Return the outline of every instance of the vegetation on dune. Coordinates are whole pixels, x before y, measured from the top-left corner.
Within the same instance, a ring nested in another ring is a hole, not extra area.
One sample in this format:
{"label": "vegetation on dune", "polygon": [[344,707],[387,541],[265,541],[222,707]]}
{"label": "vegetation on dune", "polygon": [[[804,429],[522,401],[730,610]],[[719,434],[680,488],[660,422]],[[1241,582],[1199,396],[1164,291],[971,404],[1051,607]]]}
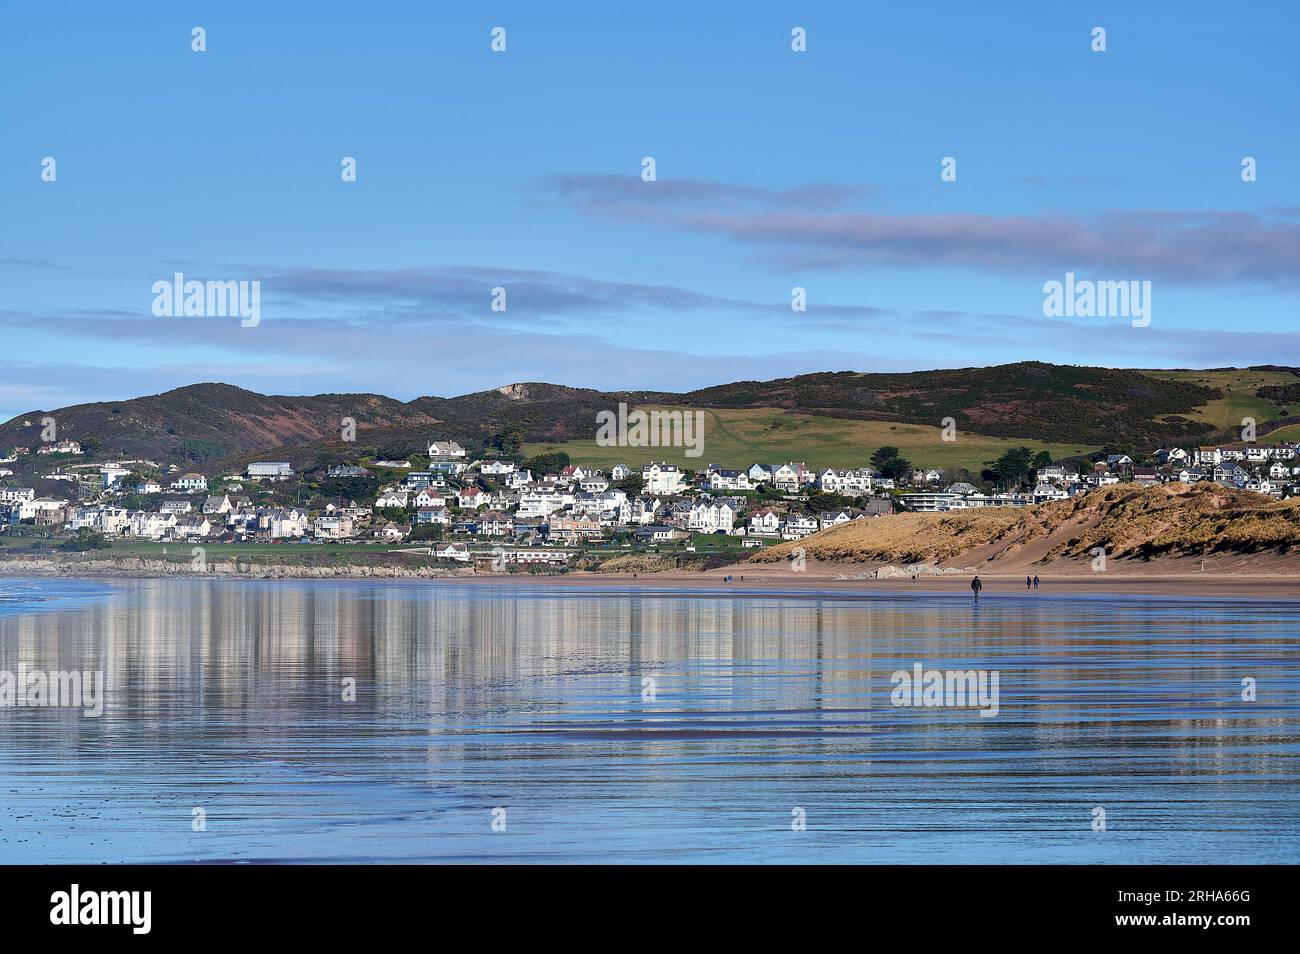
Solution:
{"label": "vegetation on dune", "polygon": [[679,568],[679,562],[670,556],[654,554],[624,554],[600,563],[595,571],[603,573],[646,573],[671,571]]}
{"label": "vegetation on dune", "polygon": [[809,537],[763,550],[749,558],[756,563],[788,559],[794,548],[802,547],[808,558],[834,562],[879,563],[962,563],[967,560],[1048,563],[1058,559],[1091,559],[1098,546],[1111,558],[1149,559],[1164,556],[1200,556],[1212,553],[1289,553],[1300,547],[1300,499],[1274,501],[1255,493],[1205,483],[1193,485],[1171,484],[1151,488],[1122,483],[1064,500],[1024,509],[981,509],[940,513],[908,513],[851,522]]}

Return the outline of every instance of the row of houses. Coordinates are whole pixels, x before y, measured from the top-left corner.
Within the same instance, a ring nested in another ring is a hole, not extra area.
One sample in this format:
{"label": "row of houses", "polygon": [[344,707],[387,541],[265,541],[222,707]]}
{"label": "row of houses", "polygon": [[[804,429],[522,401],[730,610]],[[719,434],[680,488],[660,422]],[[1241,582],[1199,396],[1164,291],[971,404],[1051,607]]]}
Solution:
{"label": "row of houses", "polygon": [[[918,470],[900,482],[867,468],[809,468],[803,461],[730,468],[714,464],[692,472],[663,461],[650,461],[636,470],[620,462],[608,472],[576,464],[540,476],[509,460],[470,460],[465,448],[453,441],[428,442],[427,464],[416,470],[406,461],[334,464],[323,472],[328,479],[367,477],[400,469],[366,506],[332,506],[310,512],[299,506],[254,506],[235,480],[278,482],[296,477],[288,461],[254,461],[237,477],[224,479],[222,492],[210,494],[206,476],[173,468],[165,490],[162,479],[125,479],[141,470],[134,461],[69,466],[69,471],[99,466],[102,488],[95,503],[79,504],[37,495],[34,489],[0,486],[0,518],[158,540],[225,539],[401,540],[431,536],[420,528],[437,527],[446,546],[477,539],[517,546],[543,543],[571,547],[610,539],[622,533],[643,541],[671,540],[695,534],[734,534],[760,545],[766,539],[796,539],[844,522],[884,515],[899,507],[920,511],[1026,506],[1061,499],[1124,480],[1145,482],[1209,480],[1279,497],[1300,493],[1300,459],[1293,444],[1160,450],[1139,467],[1129,455],[1113,454],[1092,463],[1050,465],[1037,470],[1034,486],[988,494],[965,482],[944,484],[941,470]],[[184,497],[129,511],[110,498],[126,493],[161,497],[169,491]],[[812,490],[854,498],[857,506],[814,513]],[[765,488],[775,492],[761,493],[757,511],[750,493]],[[639,492],[623,482],[640,474]]]}
{"label": "row of houses", "polygon": [[[767,484],[780,493],[796,494],[814,488],[826,492],[855,497],[895,489],[895,480],[866,469],[839,469],[829,468],[819,471],[810,470],[804,462],[788,462],[783,464],[753,464],[747,469],[728,469],[714,463],[695,474],[695,486],[715,492],[737,492],[755,490]],[[641,474],[645,493],[654,494],[673,494],[682,492],[690,485],[685,473],[674,465],[652,461],[643,467]],[[939,479],[939,472],[934,471],[935,479]]]}

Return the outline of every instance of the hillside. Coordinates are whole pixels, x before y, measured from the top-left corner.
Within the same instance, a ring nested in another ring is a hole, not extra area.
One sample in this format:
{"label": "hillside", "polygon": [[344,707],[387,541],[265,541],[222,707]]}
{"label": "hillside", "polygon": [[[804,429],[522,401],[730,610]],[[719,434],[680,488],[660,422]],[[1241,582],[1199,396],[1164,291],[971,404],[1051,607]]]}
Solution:
{"label": "hillside", "polygon": [[[835,465],[857,464],[874,447],[889,443],[912,451],[913,460],[927,466],[977,466],[1020,442],[1062,457],[1113,444],[1137,447],[1209,438],[1246,408],[1263,424],[1289,409],[1270,396],[1297,378],[1291,368],[1205,372],[1116,370],[1032,363],[898,374],[825,372],[763,382],[741,381],[682,394],[662,392],[607,392],[542,383],[522,383],[450,398],[422,396],[406,403],[377,394],[263,395],[226,384],[197,384],[150,396],[28,412],[0,425],[0,449],[39,444],[42,416],[54,416],[60,437],[81,441],[94,458],[143,457],[211,469],[272,453],[299,463],[326,455],[415,452],[434,433],[487,451],[529,442],[526,450],[565,449],[575,460],[608,463],[604,458],[629,456],[594,444],[596,413],[624,402],[633,407],[661,405],[702,409],[708,417],[704,460],[736,466],[758,460],[803,459]],[[356,419],[357,445],[341,446],[338,432],[345,417]],[[956,419],[959,441],[940,443],[937,431],[945,417]]]}
{"label": "hillside", "polygon": [[226,384],[208,383],[184,387],[156,395],[112,402],[77,405],[51,411],[31,411],[0,426],[0,448],[39,445],[42,416],[53,416],[58,426],[58,437],[80,441],[88,452],[127,457],[142,456],[165,461],[205,462],[251,452],[339,439],[343,417],[355,418],[359,434],[396,428],[429,428],[437,420],[410,405],[376,394],[327,394],[308,397],[263,395]]}
{"label": "hillside", "polygon": [[1193,485],[1174,484],[1152,487],[1118,484],[1066,500],[1023,509],[988,509],[922,514],[899,514],[854,522],[759,552],[749,562],[766,563],[788,560],[793,549],[802,548],[809,560],[872,565],[925,563],[981,569],[1077,563],[1088,569],[1096,547],[1104,548],[1109,561],[1139,560],[1231,554],[1297,555],[1293,572],[1300,571],[1300,498],[1278,502],[1257,494],[1205,483]]}
{"label": "hillside", "polygon": [[[963,467],[977,473],[986,463],[1019,446],[1028,446],[1035,452],[1046,450],[1055,460],[1097,451],[1101,445],[1042,442],[1032,438],[1012,438],[962,432],[956,441],[943,441],[940,426],[934,425],[842,418],[791,412],[773,408],[702,408],[706,438],[703,457],[687,458],[684,448],[652,448],[643,453],[690,469],[713,463],[740,469],[756,462],[807,461],[811,466],[845,468],[862,466],[867,455],[878,446],[898,446],[902,455],[920,466],[950,469]],[[526,444],[524,452],[529,455],[560,451],[567,453],[574,463],[606,469],[619,462],[631,463],[629,448],[598,446],[590,434],[583,439]],[[676,404],[663,409],[692,410]]]}
{"label": "hillside", "polygon": [[1037,362],[1024,362],[1000,366],[892,374],[845,372],[827,372],[765,382],[740,382],[687,393],[678,403],[702,407],[775,407],[798,413],[939,425],[944,417],[954,417],[960,430],[996,437],[1033,438],[1047,442],[1093,444],[1138,444],[1179,439],[1211,432],[1211,425],[1179,417],[1221,397],[1216,389],[1177,379],[1161,379],[1140,371],[1054,365]]}

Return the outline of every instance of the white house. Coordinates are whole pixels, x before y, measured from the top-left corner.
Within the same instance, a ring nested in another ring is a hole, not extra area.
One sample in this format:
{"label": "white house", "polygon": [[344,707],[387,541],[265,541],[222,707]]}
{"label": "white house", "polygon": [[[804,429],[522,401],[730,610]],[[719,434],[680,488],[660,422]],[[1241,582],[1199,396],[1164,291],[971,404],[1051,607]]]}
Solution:
{"label": "white house", "polygon": [[1212,480],[1217,483],[1240,486],[1248,479],[1247,471],[1234,461],[1229,460],[1216,465],[1213,469]]}
{"label": "white house", "polygon": [[259,526],[264,526],[267,535],[272,539],[299,538],[305,535],[309,527],[309,522],[307,512],[294,508],[283,509],[277,508],[263,515],[259,520]]}
{"label": "white house", "polygon": [[215,514],[225,514],[230,512],[234,508],[228,495],[218,495],[207,496],[202,508],[202,513]]}
{"label": "white house", "polygon": [[1069,495],[1068,491],[1054,484],[1043,481],[1039,483],[1033,490],[1033,498],[1035,503],[1041,503],[1054,500],[1062,499],[1066,499]]}
{"label": "white house", "polygon": [[779,490],[792,493],[799,491],[806,484],[812,483],[815,479],[802,462],[790,462],[782,465],[774,469],[772,475],[773,486]]}
{"label": "white house", "polygon": [[551,513],[562,509],[566,504],[573,505],[573,495],[562,494],[553,487],[542,485],[522,491],[520,495],[517,516],[523,518],[548,517]]}
{"label": "white house", "polygon": [[399,541],[405,538],[410,532],[410,525],[401,524],[391,521],[386,521],[373,531],[373,536],[379,539],[390,541]]}
{"label": "white house", "polygon": [[668,495],[681,493],[684,475],[677,466],[661,462],[652,462],[642,467],[643,493],[655,495]]}
{"label": "white house", "polygon": [[690,510],[687,521],[687,528],[693,531],[704,533],[711,533],[721,530],[729,531],[734,527],[735,512],[728,504],[721,503],[697,502]]}
{"label": "white house", "polygon": [[743,491],[750,490],[752,486],[748,473],[742,470],[718,469],[709,472],[708,486],[711,491]]}
{"label": "white house", "polygon": [[126,476],[130,473],[129,469],[115,463],[108,463],[100,466],[102,487],[106,489],[112,487],[115,482],[121,478]]}
{"label": "white house", "polygon": [[427,454],[428,458],[459,459],[463,459],[467,456],[465,449],[455,441],[435,441],[428,443]]}
{"label": "white house", "polygon": [[413,524],[424,524],[449,526],[451,522],[451,513],[445,506],[437,508],[422,508],[417,511],[413,519]]}
{"label": "white house", "polygon": [[170,487],[173,491],[184,492],[192,492],[207,491],[207,480],[204,475],[192,472],[184,474],[171,482]]}
{"label": "white house", "polygon": [[161,538],[176,526],[177,516],[172,512],[153,512],[137,511],[131,514],[128,526],[131,535],[157,540]]}
{"label": "white house", "polygon": [[824,530],[850,521],[854,518],[852,513],[847,510],[839,510],[837,511],[825,512],[819,515],[818,520],[819,529]]}
{"label": "white house", "polygon": [[781,520],[779,514],[768,507],[754,512],[748,520],[748,529],[751,534],[767,536],[776,536],[780,534]]}
{"label": "white house", "polygon": [[407,492],[402,490],[390,489],[377,495],[374,505],[376,509],[384,509],[388,508],[397,509],[402,509],[406,507],[409,496]]}
{"label": "white house", "polygon": [[470,556],[467,543],[449,543],[451,542],[434,547],[433,554],[435,558],[451,560],[459,562],[470,562]]}
{"label": "white house", "polygon": [[817,518],[804,515],[790,515],[783,525],[781,535],[783,539],[800,539],[818,531],[819,527]]}
{"label": "white house", "polygon": [[837,470],[828,468],[820,473],[817,478],[817,487],[826,493],[849,494],[863,494],[871,491],[873,482],[876,475],[868,469]]}
{"label": "white house", "polygon": [[351,516],[336,511],[320,514],[311,524],[312,532],[315,537],[322,539],[339,539],[353,536],[354,530],[354,522]]}
{"label": "white house", "polygon": [[490,496],[479,488],[470,486],[458,492],[457,501],[459,507],[473,509],[488,505],[490,501]]}
{"label": "white house", "polygon": [[183,540],[199,539],[212,533],[213,527],[207,516],[200,514],[180,518],[172,529],[171,535],[174,539]]}
{"label": "white house", "polygon": [[418,508],[442,508],[446,507],[446,498],[441,494],[430,487],[425,487],[419,491],[414,498],[413,505]]}
{"label": "white house", "polygon": [[654,523],[661,505],[659,500],[653,497],[646,497],[642,496],[636,498],[631,504],[631,523],[642,526]]}

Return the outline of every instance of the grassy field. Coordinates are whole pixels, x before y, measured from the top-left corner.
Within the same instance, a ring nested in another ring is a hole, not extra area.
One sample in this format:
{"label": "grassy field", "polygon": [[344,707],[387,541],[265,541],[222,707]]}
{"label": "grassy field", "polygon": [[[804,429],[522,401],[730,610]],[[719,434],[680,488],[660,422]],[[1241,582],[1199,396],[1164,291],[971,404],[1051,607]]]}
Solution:
{"label": "grassy field", "polygon": [[523,452],[528,455],[558,451],[567,452],[574,463],[605,468],[619,462],[635,466],[654,458],[694,469],[713,463],[735,468],[755,464],[805,460],[811,467],[865,467],[872,452],[880,446],[892,445],[917,466],[949,469],[963,466],[975,472],[1009,449],[1024,445],[1036,451],[1044,449],[1057,458],[1098,450],[1093,446],[1052,444],[1026,439],[1006,439],[958,432],[956,442],[941,441],[941,428],[912,424],[850,420],[802,414],[789,414],[778,409],[706,409],[702,457],[686,458],[684,448],[628,448],[596,446],[594,439],[548,444],[527,444]]}
{"label": "grassy field", "polygon": [[1142,372],[1155,378],[1188,382],[1221,389],[1225,396],[1183,415],[1190,419],[1210,424],[1216,428],[1237,430],[1242,428],[1242,418],[1251,417],[1260,422],[1281,416],[1283,410],[1298,411],[1259,397],[1256,390],[1261,386],[1295,384],[1300,380],[1290,372],[1237,370],[1219,371],[1174,371],[1155,370]]}
{"label": "grassy field", "polygon": [[1293,424],[1275,431],[1271,432],[1259,439],[1261,443],[1295,442],[1300,441],[1300,424]]}

